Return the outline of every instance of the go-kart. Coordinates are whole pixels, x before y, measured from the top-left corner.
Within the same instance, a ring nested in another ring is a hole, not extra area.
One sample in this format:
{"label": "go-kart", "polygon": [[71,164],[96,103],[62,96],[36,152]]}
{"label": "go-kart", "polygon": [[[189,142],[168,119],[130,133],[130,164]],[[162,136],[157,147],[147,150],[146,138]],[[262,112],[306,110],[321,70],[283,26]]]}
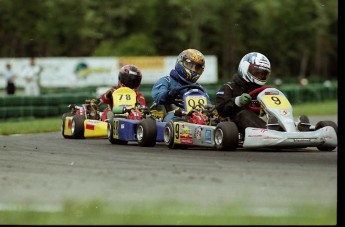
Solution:
{"label": "go-kart", "polygon": [[[244,135],[240,133],[237,126],[234,122],[220,118],[214,110],[205,111],[205,107],[202,103],[198,101],[198,96],[193,96],[186,93],[184,96],[184,104],[188,114],[183,114],[182,118],[172,119],[166,125],[164,131],[164,142],[170,149],[179,148],[186,148],[190,146],[197,146],[210,147],[219,150],[233,151],[241,147],[250,149],[255,148],[298,148],[315,147],[322,151],[333,151],[337,146],[337,125],[331,121],[320,121],[315,126],[311,125],[307,115],[300,116],[298,122],[294,122],[291,104],[283,93],[276,88],[266,87],[262,87],[249,93],[253,98],[252,102],[246,106],[250,110],[260,112],[261,117],[266,117],[267,128],[246,128]],[[192,104],[197,104],[188,106],[188,100],[195,100],[189,102]],[[208,116],[214,116],[210,119]]]}
{"label": "go-kart", "polygon": [[[238,130],[236,125],[232,122],[220,122],[220,118],[214,106],[207,102],[205,91],[200,86],[194,85],[187,85],[181,87],[178,91],[188,88],[190,89],[183,96],[181,100],[176,98],[176,104],[179,108],[174,111],[175,118],[174,118],[167,122],[164,131],[164,142],[170,149],[185,148],[192,146],[212,147],[221,150],[234,150],[238,145]],[[214,141],[221,141],[221,143],[217,143]],[[227,139],[220,139],[221,136]]]}
{"label": "go-kart", "polygon": [[163,130],[166,122],[162,122],[163,113],[153,109],[157,105],[154,103],[150,108],[142,107],[140,104],[136,103],[136,94],[134,90],[126,87],[123,87],[116,90],[112,95],[114,104],[113,103],[112,115],[108,118],[107,133],[108,140],[113,144],[128,144],[129,141],[137,141],[139,146],[148,147],[154,146],[158,142],[163,142]]}
{"label": "go-kart", "polygon": [[267,128],[258,128],[250,127],[246,128],[244,134],[242,148],[300,148],[315,147],[321,151],[333,151],[337,146],[337,124],[332,121],[320,121],[315,125],[311,125],[309,119],[306,115],[301,115],[295,123],[293,116],[293,110],[291,104],[283,93],[279,90],[275,88],[265,86],[254,90],[249,93],[253,98],[252,103],[246,107],[253,111],[259,111],[261,116],[266,118],[267,124]]}
{"label": "go-kart", "polygon": [[107,138],[107,122],[101,120],[103,112],[99,110],[101,103],[94,100],[85,100],[85,102],[82,106],[78,106],[75,104],[71,104],[68,106],[71,111],[62,115],[62,120],[61,131],[64,138],[80,139],[91,138],[103,138],[101,137]]}

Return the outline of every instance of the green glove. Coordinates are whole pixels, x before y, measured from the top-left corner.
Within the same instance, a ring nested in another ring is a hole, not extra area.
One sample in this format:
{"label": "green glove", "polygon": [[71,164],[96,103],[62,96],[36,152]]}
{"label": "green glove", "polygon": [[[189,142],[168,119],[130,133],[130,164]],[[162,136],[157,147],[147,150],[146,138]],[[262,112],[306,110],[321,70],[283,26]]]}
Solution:
{"label": "green glove", "polygon": [[243,93],[240,97],[240,104],[243,106],[247,104],[251,101],[252,97],[248,94],[247,93]]}
{"label": "green glove", "polygon": [[101,102],[100,101],[99,99],[93,99],[92,98],[91,103],[93,103],[97,105]]}

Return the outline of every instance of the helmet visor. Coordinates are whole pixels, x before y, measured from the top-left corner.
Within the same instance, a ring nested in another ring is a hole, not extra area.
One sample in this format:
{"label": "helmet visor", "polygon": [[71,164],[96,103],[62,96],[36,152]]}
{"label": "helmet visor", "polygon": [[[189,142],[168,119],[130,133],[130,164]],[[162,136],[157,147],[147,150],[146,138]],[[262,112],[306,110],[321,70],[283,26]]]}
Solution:
{"label": "helmet visor", "polygon": [[258,80],[263,81],[267,81],[268,77],[270,73],[270,71],[269,70],[258,66],[253,64],[250,64],[248,70],[248,71],[252,76]]}
{"label": "helmet visor", "polygon": [[205,68],[204,64],[199,64],[190,60],[190,59],[185,58],[184,60],[183,58],[183,66],[192,71],[198,74],[201,74],[204,70],[204,66]]}

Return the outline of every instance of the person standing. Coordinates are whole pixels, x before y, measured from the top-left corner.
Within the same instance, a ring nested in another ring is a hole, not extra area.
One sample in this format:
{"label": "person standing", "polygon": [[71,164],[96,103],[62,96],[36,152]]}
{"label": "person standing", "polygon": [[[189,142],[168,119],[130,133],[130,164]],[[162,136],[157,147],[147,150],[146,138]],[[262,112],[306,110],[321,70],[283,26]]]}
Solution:
{"label": "person standing", "polygon": [[15,76],[12,70],[11,64],[9,63],[7,63],[6,66],[4,73],[5,79],[6,77],[7,85],[6,89],[7,95],[14,95],[15,93],[16,87],[14,82]]}
{"label": "person standing", "polygon": [[32,57],[30,60],[30,65],[24,69],[23,74],[25,82],[25,94],[27,95],[31,95],[36,96],[40,95],[39,78],[41,70],[40,66],[36,65],[35,58]]}

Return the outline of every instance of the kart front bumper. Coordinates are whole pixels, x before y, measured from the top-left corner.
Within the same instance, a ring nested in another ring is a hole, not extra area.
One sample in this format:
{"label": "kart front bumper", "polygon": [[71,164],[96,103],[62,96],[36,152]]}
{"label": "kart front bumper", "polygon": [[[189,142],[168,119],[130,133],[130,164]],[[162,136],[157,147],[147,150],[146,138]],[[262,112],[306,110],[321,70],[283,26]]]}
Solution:
{"label": "kart front bumper", "polygon": [[243,148],[263,148],[268,147],[291,148],[298,148],[313,147],[317,147],[321,145],[333,146],[337,146],[337,135],[333,127],[327,126],[314,131],[300,132],[301,131],[291,132],[284,132],[273,130],[266,129],[262,128],[256,128],[250,127],[246,128],[244,141]]}

